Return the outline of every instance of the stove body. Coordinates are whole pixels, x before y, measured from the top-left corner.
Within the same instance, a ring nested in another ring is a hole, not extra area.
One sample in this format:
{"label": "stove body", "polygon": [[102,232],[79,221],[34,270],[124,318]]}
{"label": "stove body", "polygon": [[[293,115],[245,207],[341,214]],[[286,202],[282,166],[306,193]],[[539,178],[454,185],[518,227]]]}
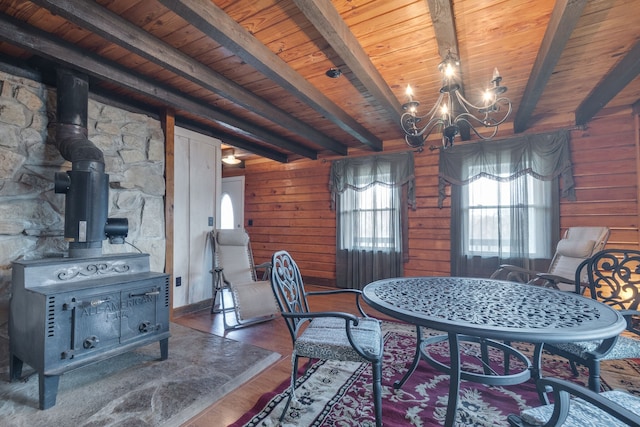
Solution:
{"label": "stove body", "polygon": [[55,405],[59,378],[64,372],[126,352],[159,340],[161,361],[168,357],[170,292],[168,275],[149,271],[149,254],[124,254],[85,258],[48,258],[30,261],[13,262],[10,316],[10,377],[12,381],[21,378],[23,362],[32,367],[39,375],[39,407],[43,410]]}

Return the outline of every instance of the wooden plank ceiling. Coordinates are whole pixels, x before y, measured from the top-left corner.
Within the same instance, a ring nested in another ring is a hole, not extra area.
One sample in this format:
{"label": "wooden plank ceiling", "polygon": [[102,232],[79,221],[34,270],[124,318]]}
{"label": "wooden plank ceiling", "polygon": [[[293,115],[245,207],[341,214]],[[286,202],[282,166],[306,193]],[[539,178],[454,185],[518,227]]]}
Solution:
{"label": "wooden plank ceiling", "polygon": [[[434,103],[441,85],[437,67],[449,50],[459,56],[461,63],[461,85],[471,101],[488,85],[495,66],[499,69],[515,111],[497,136],[585,124],[601,113],[634,105],[640,98],[640,27],[637,23],[638,0],[501,0],[211,0],[0,0],[0,64],[34,71],[46,79],[59,66],[73,67],[90,75],[92,92],[158,115],[165,109],[175,110],[176,124],[216,136],[248,157],[257,155],[286,163],[300,157],[313,159],[365,151],[376,152],[399,143],[403,136],[398,125],[402,103],[406,102],[405,88],[409,83],[425,107]],[[325,73],[334,67],[343,73],[340,78],[328,78]]]}

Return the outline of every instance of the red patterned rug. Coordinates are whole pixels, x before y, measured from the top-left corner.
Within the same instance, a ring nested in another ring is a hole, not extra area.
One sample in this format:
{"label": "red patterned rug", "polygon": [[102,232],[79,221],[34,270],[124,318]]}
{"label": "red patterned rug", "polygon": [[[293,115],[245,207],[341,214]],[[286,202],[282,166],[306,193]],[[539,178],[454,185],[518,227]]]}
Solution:
{"label": "red patterned rug", "polygon": [[[374,426],[370,365],[358,363],[329,361],[318,361],[310,366],[298,379],[295,397],[281,426]],[[383,364],[383,422],[385,426],[439,426],[444,424],[448,392],[448,375],[438,371],[423,361],[401,390],[394,390],[392,384],[403,376],[413,357],[415,346],[415,329],[407,325],[383,322],[385,352]],[[512,386],[488,386],[462,380],[456,422],[456,426],[507,426],[506,415],[540,404],[532,381]],[[276,426],[287,399],[289,382],[280,385],[276,390],[261,397],[252,410],[230,426]],[[602,363],[602,383],[604,389],[621,388],[640,395],[640,366],[634,361]],[[587,378],[586,369],[581,369],[579,378],[573,378],[567,363],[563,359],[545,355],[544,362],[544,375],[565,378],[584,385]],[[466,370],[479,370],[479,364],[474,356],[475,348],[469,347],[467,352],[463,352],[462,362]],[[444,345],[429,352],[438,359],[447,360],[447,349]],[[516,347],[526,353],[530,352],[532,345],[517,343]],[[438,332],[425,330],[425,334],[438,336]],[[496,364],[500,356],[496,355]]]}

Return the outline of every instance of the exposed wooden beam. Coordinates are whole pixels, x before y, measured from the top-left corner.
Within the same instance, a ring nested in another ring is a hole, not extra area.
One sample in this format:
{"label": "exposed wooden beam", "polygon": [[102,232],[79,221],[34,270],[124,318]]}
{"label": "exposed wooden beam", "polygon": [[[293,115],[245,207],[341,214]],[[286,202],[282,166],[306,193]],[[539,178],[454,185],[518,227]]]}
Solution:
{"label": "exposed wooden beam", "polygon": [[314,1],[302,0],[294,0],[296,5],[344,62],[347,67],[353,72],[355,76],[374,97],[377,101],[388,113],[396,123],[400,122],[401,112],[401,105],[356,38],[333,5],[330,0],[318,0]]}
{"label": "exposed wooden beam", "polygon": [[158,101],[169,107],[186,110],[206,120],[214,122],[225,128],[244,134],[312,159],[317,158],[317,153],[302,146],[298,143],[284,139],[272,133],[203,103],[198,100],[161,85],[150,83],[146,77],[136,75],[120,66],[107,61],[89,52],[81,50],[70,44],[56,38],[50,34],[34,28],[5,15],[0,15],[0,39],[58,63],[83,71],[90,75],[126,88]]}
{"label": "exposed wooden beam", "polygon": [[528,123],[550,77],[581,15],[588,0],[558,0],[555,4],[552,14],[525,89],[521,102],[517,110],[514,122],[514,133],[520,133],[527,129]]}
{"label": "exposed wooden beam", "polygon": [[450,0],[425,0],[429,9],[430,14],[438,46],[438,50],[441,58],[444,59],[449,51],[459,59],[459,52],[454,19],[451,2]]}
{"label": "exposed wooden beam", "polygon": [[[243,149],[259,156],[283,163],[288,163],[288,155],[263,146],[255,142],[249,141],[219,130],[203,123],[174,114],[173,120],[178,126],[222,140],[225,143]],[[116,98],[109,92],[95,85],[90,88],[90,97],[100,102],[126,110],[131,111],[153,117],[159,120],[166,114],[166,109],[159,112],[155,109],[137,100],[120,96]]]}
{"label": "exposed wooden beam", "polygon": [[346,155],[348,151],[346,146],[330,138],[258,96],[232,81],[224,77],[185,54],[160,40],[96,3],[82,0],[34,0],[34,3],[46,8],[79,26],[88,29],[104,38],[137,54],[229,100],[291,131],[313,143],[342,155]]}
{"label": "exposed wooden beam", "polygon": [[317,111],[360,142],[378,151],[382,151],[382,141],[370,132],[335,104],[285,62],[211,1],[191,0],[158,0],[163,4],[202,32],[228,49],[266,76]]}
{"label": "exposed wooden beam", "polygon": [[221,140],[223,143],[252,152],[254,154],[277,161],[281,163],[288,163],[288,156],[284,154],[259,146],[237,137],[206,126],[201,123],[186,118],[176,117],[176,124],[177,126]]}
{"label": "exposed wooden beam", "polygon": [[576,125],[584,125],[601,109],[633,80],[640,74],[640,42],[638,42],[628,53],[598,84],[581,104],[577,109],[575,115]]}

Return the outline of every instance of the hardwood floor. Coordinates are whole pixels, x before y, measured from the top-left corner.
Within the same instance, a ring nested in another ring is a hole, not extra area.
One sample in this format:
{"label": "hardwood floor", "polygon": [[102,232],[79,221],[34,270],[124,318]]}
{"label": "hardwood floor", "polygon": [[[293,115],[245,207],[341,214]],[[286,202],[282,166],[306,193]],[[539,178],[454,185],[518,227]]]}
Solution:
{"label": "hardwood floor", "polygon": [[[232,331],[225,332],[222,319],[220,314],[210,314],[208,309],[200,312],[184,315],[173,321],[182,325],[267,349],[281,354],[279,361],[256,376],[252,379],[209,407],[182,426],[187,427],[213,427],[226,426],[234,422],[251,409],[262,394],[273,390],[282,382],[288,379],[290,374],[292,345],[289,333],[283,320],[279,317],[274,320]],[[309,299],[311,308],[315,311],[344,311],[354,313],[353,297],[346,298],[342,295],[329,295]],[[384,319],[385,315],[367,307],[365,309],[369,315]],[[307,291],[322,290],[328,288],[306,285]]]}

